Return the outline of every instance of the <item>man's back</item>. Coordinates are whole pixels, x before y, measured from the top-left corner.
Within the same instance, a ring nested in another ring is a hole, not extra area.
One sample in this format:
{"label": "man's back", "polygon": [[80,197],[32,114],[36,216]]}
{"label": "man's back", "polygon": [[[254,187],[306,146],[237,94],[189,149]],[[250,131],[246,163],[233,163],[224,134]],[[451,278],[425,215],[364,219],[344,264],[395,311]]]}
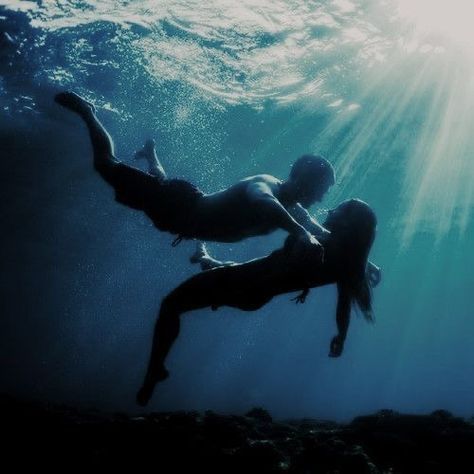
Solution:
{"label": "man's back", "polygon": [[205,238],[206,234],[219,235],[219,240],[230,242],[238,241],[248,237],[270,233],[279,227],[271,222],[262,215],[262,202],[267,199],[276,200],[281,186],[281,181],[270,175],[262,174],[248,177],[225,189],[202,197],[198,206],[197,219],[198,233]]}

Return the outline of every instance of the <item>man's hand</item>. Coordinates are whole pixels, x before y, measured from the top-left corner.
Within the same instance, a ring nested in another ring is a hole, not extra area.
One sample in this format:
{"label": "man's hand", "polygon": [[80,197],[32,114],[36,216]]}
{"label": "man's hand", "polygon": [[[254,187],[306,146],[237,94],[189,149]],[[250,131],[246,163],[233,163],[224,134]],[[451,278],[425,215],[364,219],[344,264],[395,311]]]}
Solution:
{"label": "man's hand", "polygon": [[294,255],[298,257],[304,258],[305,255],[309,255],[310,252],[312,258],[316,257],[317,260],[322,263],[324,260],[324,248],[318,240],[310,233],[303,229],[297,236],[292,250]]}
{"label": "man's hand", "polygon": [[369,262],[367,269],[367,277],[371,286],[374,288],[379,284],[382,278],[381,269],[373,263]]}
{"label": "man's hand", "polygon": [[334,336],[332,340],[331,340],[329,356],[334,358],[338,357],[342,354],[344,346],[344,338],[338,334],[338,335]]}

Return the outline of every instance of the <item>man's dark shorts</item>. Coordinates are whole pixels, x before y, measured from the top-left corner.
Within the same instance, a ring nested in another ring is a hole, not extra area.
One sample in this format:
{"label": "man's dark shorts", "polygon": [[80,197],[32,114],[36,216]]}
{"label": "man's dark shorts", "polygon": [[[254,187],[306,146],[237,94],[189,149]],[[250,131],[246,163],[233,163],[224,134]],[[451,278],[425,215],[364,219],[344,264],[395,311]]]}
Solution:
{"label": "man's dark shorts", "polygon": [[102,177],[115,189],[115,200],[131,208],[144,211],[150,218],[159,230],[166,231],[177,234],[185,238],[192,238],[196,222],[196,206],[203,193],[195,186],[187,181],[178,179],[169,179],[161,180],[150,174],[122,163],[107,163],[97,168]]}

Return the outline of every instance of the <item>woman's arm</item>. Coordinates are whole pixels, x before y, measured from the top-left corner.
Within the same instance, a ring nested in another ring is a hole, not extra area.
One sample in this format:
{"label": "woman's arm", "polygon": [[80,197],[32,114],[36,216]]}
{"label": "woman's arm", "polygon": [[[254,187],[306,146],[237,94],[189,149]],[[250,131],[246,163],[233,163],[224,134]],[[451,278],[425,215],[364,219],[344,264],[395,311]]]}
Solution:
{"label": "woman's arm", "polygon": [[369,280],[371,286],[374,288],[379,284],[382,278],[381,271],[380,267],[379,267],[373,263],[374,262],[369,261],[367,267],[367,276]]}
{"label": "woman's arm", "polygon": [[349,290],[342,284],[338,284],[338,299],[336,313],[336,321],[338,330],[338,334],[334,336],[331,342],[330,347],[329,357],[338,357],[342,354],[350,320],[351,308],[351,299]]}

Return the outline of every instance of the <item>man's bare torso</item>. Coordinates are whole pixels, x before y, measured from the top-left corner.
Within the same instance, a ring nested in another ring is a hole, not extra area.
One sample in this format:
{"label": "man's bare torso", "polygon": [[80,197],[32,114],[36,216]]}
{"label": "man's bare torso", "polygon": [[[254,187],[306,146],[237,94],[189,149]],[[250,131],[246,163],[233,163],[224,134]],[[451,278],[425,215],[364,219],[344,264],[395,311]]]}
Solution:
{"label": "man's bare torso", "polygon": [[259,205],[259,197],[263,195],[277,198],[282,182],[271,175],[262,175],[250,176],[225,189],[214,193],[204,195],[200,200],[197,212],[197,223],[200,237],[205,239],[207,233],[212,236],[213,240],[219,240],[225,242],[232,242],[239,241],[248,237],[267,234],[276,230],[276,226],[266,220]]}

